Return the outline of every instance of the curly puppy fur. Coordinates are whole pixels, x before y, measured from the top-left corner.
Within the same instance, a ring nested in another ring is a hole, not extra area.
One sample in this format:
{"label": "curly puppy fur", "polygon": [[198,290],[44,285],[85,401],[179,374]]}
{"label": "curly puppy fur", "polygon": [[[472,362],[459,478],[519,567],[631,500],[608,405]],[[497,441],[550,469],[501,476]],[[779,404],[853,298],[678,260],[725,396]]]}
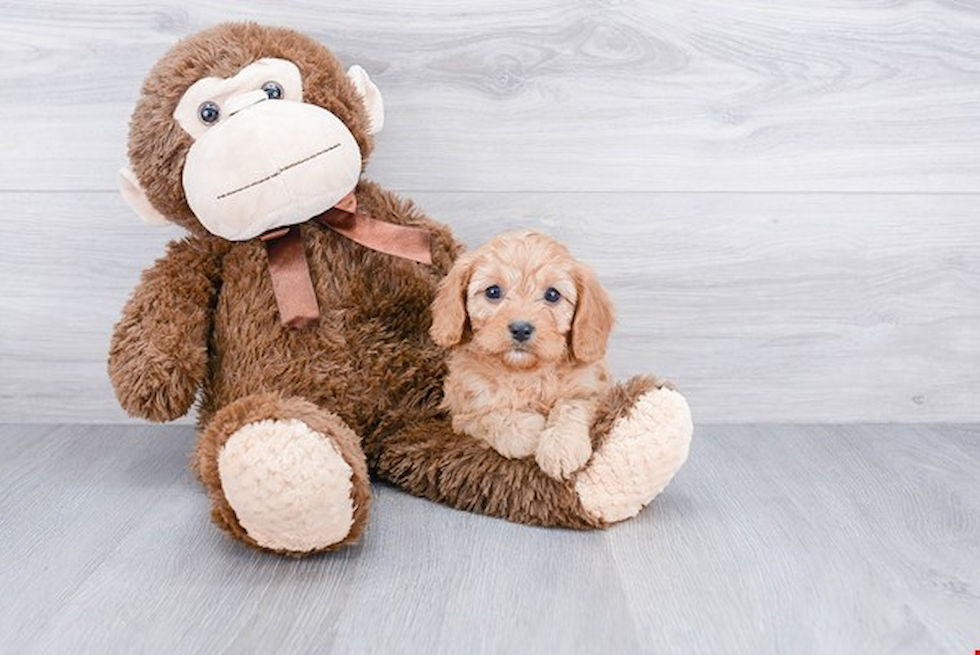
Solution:
{"label": "curly puppy fur", "polygon": [[433,307],[433,324],[430,333],[438,344],[455,348],[450,359],[443,406],[451,412],[455,429],[487,443],[506,458],[534,457],[540,467],[553,478],[566,479],[585,464],[592,452],[589,432],[601,396],[612,387],[612,379],[603,359],[614,320],[612,304],[592,270],[574,259],[566,247],[546,235],[528,231],[505,234],[458,260],[443,282]]}

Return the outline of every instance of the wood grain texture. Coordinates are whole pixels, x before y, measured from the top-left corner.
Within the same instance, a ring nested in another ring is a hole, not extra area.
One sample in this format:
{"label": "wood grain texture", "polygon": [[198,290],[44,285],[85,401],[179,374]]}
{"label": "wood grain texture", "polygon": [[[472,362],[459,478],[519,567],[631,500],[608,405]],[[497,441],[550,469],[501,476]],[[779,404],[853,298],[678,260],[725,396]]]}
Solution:
{"label": "wood grain texture", "polygon": [[372,519],[362,545],[339,553],[298,561],[247,551],[208,525],[206,498],[185,467],[193,436],[188,426],[0,426],[0,485],[0,644],[11,653],[258,653],[643,653],[701,655],[758,653],[960,655],[980,644],[980,493],[974,479],[980,460],[980,426],[709,426],[698,431],[689,462],[663,496],[634,520],[604,532],[584,533],[530,528],[454,511],[376,484]]}
{"label": "wood grain texture", "polygon": [[[530,226],[557,235],[581,258],[594,266],[617,304],[620,321],[610,346],[610,363],[619,377],[650,371],[674,379],[689,397],[698,422],[767,421],[978,421],[980,410],[980,266],[974,196],[715,194],[620,194],[601,198],[589,195],[419,193],[414,198],[433,215],[453,225],[461,239],[476,246],[502,230]],[[63,421],[102,422],[122,419],[105,374],[105,359],[110,330],[141,271],[163,252],[164,241],[179,231],[142,226],[113,193],[61,194],[10,194],[11,216],[0,224],[0,241],[15,244],[0,260],[0,355],[5,373],[0,377],[0,418],[26,422]]]}
{"label": "wood grain texture", "polygon": [[436,1],[367,0],[328,8],[312,2],[104,2],[93,5],[19,0],[3,3],[0,81],[10,93],[0,94],[0,199],[7,211],[0,232],[0,421],[124,421],[107,383],[103,363],[110,328],[138,276],[176,232],[140,227],[115,194],[116,171],[124,162],[126,127],[142,79],[155,60],[181,37],[222,20],[248,19],[300,28],[370,71],[387,99],[387,121],[367,174],[393,190],[414,198],[474,246],[506,227],[532,226],[556,233],[599,270],[619,304],[621,321],[610,358],[618,375],[652,371],[674,378],[691,398],[697,421],[980,421],[980,286],[977,255],[980,238],[980,7],[967,2],[763,2],[600,0],[573,3],[484,0],[459,5]]}
{"label": "wood grain texture", "polygon": [[[664,503],[653,508],[659,531],[653,540],[641,524],[624,524],[617,561],[639,636],[652,652],[839,653],[954,653],[973,649],[978,636],[977,580],[980,526],[975,479],[979,434],[976,429],[887,426],[745,427],[707,429],[691,454],[696,470],[686,470],[684,504]],[[648,590],[659,583],[664,594],[653,597]],[[708,617],[716,617],[716,627],[704,629]],[[655,576],[628,575],[653,568]],[[678,638],[684,639],[684,649],[676,649]]]}
{"label": "wood grain texture", "polygon": [[542,2],[484,0],[465,4],[372,0],[329,7],[307,2],[104,2],[93,5],[21,0],[5,3],[0,76],[5,88],[18,90],[0,97],[0,121],[18,128],[0,132],[0,188],[7,190],[114,189],[114,172],[121,162],[127,121],[142,79],[153,62],[180,37],[220,21],[250,19],[296,27],[329,44],[347,63],[361,62],[375,78],[387,99],[389,117],[371,172],[381,183],[406,191],[611,191],[878,191],[973,192],[980,179],[980,8],[969,2],[731,2],[716,0]]}

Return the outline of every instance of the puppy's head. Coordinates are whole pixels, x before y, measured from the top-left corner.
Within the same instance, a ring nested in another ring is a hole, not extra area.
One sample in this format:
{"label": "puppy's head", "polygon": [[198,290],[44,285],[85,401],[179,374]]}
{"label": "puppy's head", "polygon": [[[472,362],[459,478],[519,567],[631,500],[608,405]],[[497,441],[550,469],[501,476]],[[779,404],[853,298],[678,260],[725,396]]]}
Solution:
{"label": "puppy's head", "polygon": [[442,283],[432,308],[433,322],[430,334],[437,344],[448,347],[464,343],[474,353],[498,359],[511,368],[530,369],[569,357],[584,363],[593,363],[603,359],[614,320],[611,301],[590,268],[574,260],[566,248],[550,237],[529,230],[501,235],[486,245],[460,258]]}

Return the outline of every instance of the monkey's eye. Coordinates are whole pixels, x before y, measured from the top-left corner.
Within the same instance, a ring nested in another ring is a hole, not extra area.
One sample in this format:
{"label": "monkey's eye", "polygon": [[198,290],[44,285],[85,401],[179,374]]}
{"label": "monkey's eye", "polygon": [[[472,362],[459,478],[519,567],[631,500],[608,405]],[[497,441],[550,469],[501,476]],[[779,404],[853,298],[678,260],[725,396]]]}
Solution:
{"label": "monkey's eye", "polygon": [[555,304],[559,302],[562,297],[559,291],[552,287],[547,289],[544,295],[545,301],[550,304]]}
{"label": "monkey's eye", "polygon": [[212,101],[208,101],[199,106],[198,112],[198,116],[203,123],[210,125],[218,121],[220,117],[220,110],[218,105]]}
{"label": "monkey's eye", "polygon": [[274,100],[283,98],[284,92],[283,87],[278,83],[274,81],[270,81],[263,84],[262,89],[266,94],[268,98]]}
{"label": "monkey's eye", "polygon": [[501,300],[503,296],[503,292],[500,286],[496,285],[492,285],[486,289],[484,293],[486,298],[492,302],[496,302]]}

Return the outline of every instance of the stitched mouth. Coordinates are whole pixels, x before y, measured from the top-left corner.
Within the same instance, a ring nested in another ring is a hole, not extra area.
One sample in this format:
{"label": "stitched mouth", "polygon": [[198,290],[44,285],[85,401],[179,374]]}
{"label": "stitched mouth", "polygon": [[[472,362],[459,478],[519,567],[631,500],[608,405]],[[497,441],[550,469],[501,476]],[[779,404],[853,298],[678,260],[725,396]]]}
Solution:
{"label": "stitched mouth", "polygon": [[217,196],[217,200],[221,200],[264,183],[275,178],[280,176],[288,170],[295,168],[332,151],[340,147],[342,143],[338,143],[323,149],[295,162],[287,165],[279,169],[275,172],[261,179],[252,182],[243,186],[221,194]]}

